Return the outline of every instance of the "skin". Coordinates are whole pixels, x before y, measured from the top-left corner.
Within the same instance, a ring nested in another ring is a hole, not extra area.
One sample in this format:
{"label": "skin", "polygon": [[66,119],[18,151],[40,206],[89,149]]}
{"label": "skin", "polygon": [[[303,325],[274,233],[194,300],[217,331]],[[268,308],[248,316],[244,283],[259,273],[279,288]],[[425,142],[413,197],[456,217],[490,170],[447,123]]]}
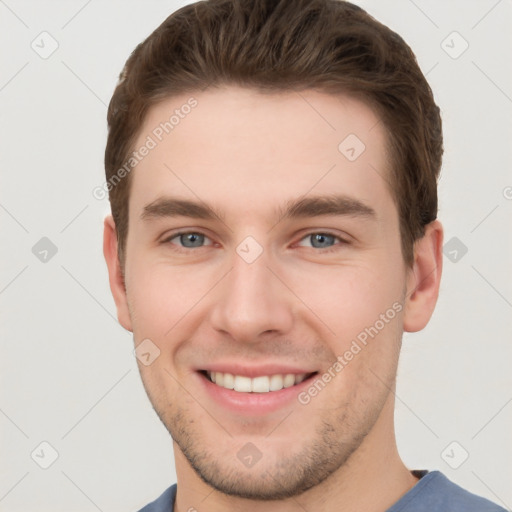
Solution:
{"label": "skin", "polygon": [[[138,361],[142,380],[153,407],[173,437],[178,489],[175,511],[184,512],[193,507],[200,511],[386,510],[416,484],[417,480],[401,461],[396,446],[393,417],[395,380],[402,334],[424,329],[434,311],[441,277],[443,228],[437,220],[427,226],[424,237],[415,243],[413,267],[407,268],[402,258],[397,208],[390,193],[385,129],[369,106],[347,96],[334,96],[314,91],[266,95],[232,86],[195,93],[198,105],[133,169],[124,282],[117,256],[116,228],[110,215],[104,222],[104,252],[120,324],[132,333],[136,346],[148,337],[160,350],[160,356],[147,366]],[[276,362],[326,372],[365,327],[371,326],[396,302],[404,308],[305,406],[294,399],[275,412],[259,415],[238,414],[209,399],[199,381],[197,367],[225,360],[246,363]],[[289,200],[336,193],[348,195],[373,208],[376,217],[323,215],[309,218],[279,219],[274,210]],[[180,217],[141,219],[144,206],[165,195],[206,202],[223,214],[223,221]],[[139,147],[156,126],[193,96],[189,94],[168,99],[150,109],[135,146]],[[352,163],[337,148],[348,134],[356,134],[365,144],[366,150]],[[262,247],[262,255],[249,265],[235,249],[249,235]],[[263,456],[253,467],[245,467],[236,455],[250,441]],[[180,230],[205,234],[204,244],[195,246],[185,237],[170,237]],[[331,233],[320,246],[309,235]]]}

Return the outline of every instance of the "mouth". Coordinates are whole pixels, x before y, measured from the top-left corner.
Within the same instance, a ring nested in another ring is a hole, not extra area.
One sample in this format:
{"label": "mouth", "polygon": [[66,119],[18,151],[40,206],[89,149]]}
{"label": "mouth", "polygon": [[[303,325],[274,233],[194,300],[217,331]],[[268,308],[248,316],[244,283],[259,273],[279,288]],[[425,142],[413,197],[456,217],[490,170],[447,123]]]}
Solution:
{"label": "mouth", "polygon": [[234,418],[261,418],[265,415],[284,411],[301,404],[297,401],[300,393],[312,385],[320,371],[312,371],[311,365],[295,366],[268,361],[259,365],[248,365],[241,362],[225,361],[212,364],[208,367],[196,368],[195,374],[197,378],[198,389],[205,394],[213,407],[219,407],[223,412],[232,414]]}
{"label": "mouth", "polygon": [[315,376],[319,372],[301,373],[282,373],[252,377],[217,371],[202,370],[198,372],[205,378],[218,387],[234,391],[240,393],[269,393],[278,392],[284,389],[294,387]]}

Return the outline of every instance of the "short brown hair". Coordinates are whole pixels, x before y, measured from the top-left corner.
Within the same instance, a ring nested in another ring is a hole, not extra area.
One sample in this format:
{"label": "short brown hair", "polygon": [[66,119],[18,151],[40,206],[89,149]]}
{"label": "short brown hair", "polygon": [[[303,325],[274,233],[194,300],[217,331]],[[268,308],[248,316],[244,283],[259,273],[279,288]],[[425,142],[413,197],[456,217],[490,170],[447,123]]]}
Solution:
{"label": "short brown hair", "polygon": [[[403,257],[408,267],[413,264],[413,242],[424,235],[424,226],[437,218],[437,186],[443,151],[441,116],[431,90],[418,65],[414,54],[400,36],[376,20],[359,7],[341,0],[205,0],[188,5],[171,14],[147,39],[137,46],[127,61],[108,108],[109,131],[105,154],[105,165],[107,184],[126,163],[149,108],[164,99],[188,92],[203,90],[208,86],[237,85],[265,92],[297,91],[311,89],[334,94],[350,94],[367,102],[381,119],[386,131],[391,162],[390,190],[398,209]],[[128,204],[131,180],[129,174],[109,189],[109,197],[117,233],[119,258],[123,269],[128,228]]]}

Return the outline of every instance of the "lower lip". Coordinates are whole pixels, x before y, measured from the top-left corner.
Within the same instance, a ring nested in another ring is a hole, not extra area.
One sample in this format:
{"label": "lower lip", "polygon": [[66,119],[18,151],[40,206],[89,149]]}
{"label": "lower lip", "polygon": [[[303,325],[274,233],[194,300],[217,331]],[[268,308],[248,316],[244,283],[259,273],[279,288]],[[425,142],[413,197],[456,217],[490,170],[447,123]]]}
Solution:
{"label": "lower lip", "polygon": [[204,388],[206,393],[211,396],[213,400],[224,408],[236,413],[251,416],[258,416],[277,411],[290,404],[297,401],[298,394],[309,386],[316,376],[316,373],[306,379],[300,383],[293,386],[276,391],[271,391],[263,393],[248,392],[239,392],[221,387],[210,381],[204,374],[197,372],[201,384]]}

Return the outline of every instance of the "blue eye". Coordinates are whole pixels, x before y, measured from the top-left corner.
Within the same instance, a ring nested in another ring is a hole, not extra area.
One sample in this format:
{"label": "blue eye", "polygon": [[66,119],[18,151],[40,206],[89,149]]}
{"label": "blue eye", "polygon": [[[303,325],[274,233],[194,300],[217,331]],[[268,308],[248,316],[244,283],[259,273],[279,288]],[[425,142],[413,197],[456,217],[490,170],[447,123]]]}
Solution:
{"label": "blue eye", "polygon": [[332,235],[328,234],[320,233],[308,235],[313,247],[318,248],[323,248],[330,247],[335,241],[336,237]]}
{"label": "blue eye", "polygon": [[[319,249],[336,249],[336,241],[338,241],[342,244],[347,244],[348,242],[335,235],[328,233],[318,232],[314,232],[316,233],[311,233],[305,236],[301,241],[309,240],[312,248]],[[303,245],[300,242],[299,245]]]}
{"label": "blue eye", "polygon": [[[176,251],[185,251],[189,249],[196,249],[208,246],[212,246],[213,242],[205,235],[199,232],[180,232],[174,234],[161,242],[164,244],[171,244]],[[350,243],[336,235],[324,232],[312,232],[303,237],[298,245],[320,250],[317,252],[328,252],[339,249],[339,245],[346,245]],[[309,241],[309,244],[304,245],[304,241]]]}
{"label": "blue eye", "polygon": [[[169,243],[175,239],[179,239],[180,244],[183,248],[190,249],[202,247],[205,241],[210,239],[203,234],[196,232],[180,232],[182,233],[177,233],[163,241],[165,243]],[[204,245],[212,245],[211,243]]]}

